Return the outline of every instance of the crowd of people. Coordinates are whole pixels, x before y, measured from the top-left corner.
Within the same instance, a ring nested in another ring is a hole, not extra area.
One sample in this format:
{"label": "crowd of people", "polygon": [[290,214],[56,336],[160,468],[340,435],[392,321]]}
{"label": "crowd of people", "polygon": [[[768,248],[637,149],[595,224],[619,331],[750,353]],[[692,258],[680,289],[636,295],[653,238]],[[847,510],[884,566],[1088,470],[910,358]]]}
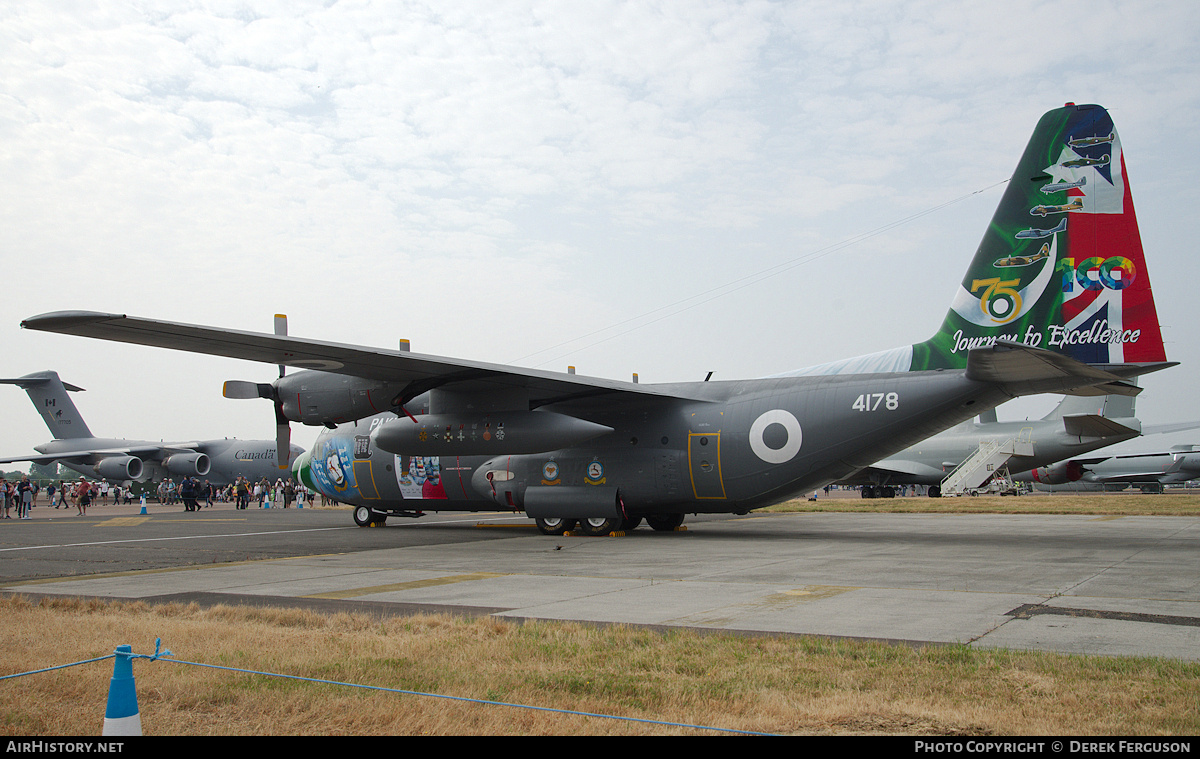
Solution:
{"label": "crowd of people", "polygon": [[4,476],[0,474],[0,498],[3,502],[3,519],[12,519],[12,510],[16,510],[18,519],[31,519],[30,511],[37,503],[39,494],[44,489],[53,508],[77,509],[77,515],[86,515],[86,510],[102,493],[106,504],[111,494],[115,499],[118,488],[110,487],[107,482],[99,483],[90,482],[81,476],[78,482],[60,481],[56,484],[52,482],[44,488],[24,474],[19,480],[10,481]]}
{"label": "crowd of people", "polygon": [[165,504],[183,503],[186,511],[196,511],[219,502],[236,504],[238,509],[246,509],[252,502],[261,508],[265,507],[288,508],[299,501],[313,505],[316,493],[303,485],[290,480],[277,479],[273,485],[265,477],[254,484],[239,476],[234,483],[217,487],[207,480],[201,483],[198,478],[184,477],[178,484],[168,477],[159,484],[157,494],[160,501]]}
{"label": "crowd of people", "polygon": [[[301,484],[280,478],[273,484],[264,478],[254,484],[241,477],[233,484],[217,486],[209,481],[185,476],[177,484],[171,477],[160,481],[156,491],[158,501],[165,505],[184,504],[184,511],[197,511],[220,502],[235,503],[239,509],[249,508],[251,502],[261,508],[288,508],[297,503],[314,505],[316,493]],[[38,502],[38,496],[44,489],[50,505],[57,509],[76,509],[77,515],[85,516],[89,506],[124,503],[129,504],[138,498],[130,487],[110,484],[106,481],[92,482],[81,476],[78,481],[61,480],[43,487],[27,475],[12,481],[0,474],[0,499],[3,503],[3,519],[12,519],[14,509],[18,519],[31,519],[30,511]],[[322,496],[323,506],[327,500]]]}

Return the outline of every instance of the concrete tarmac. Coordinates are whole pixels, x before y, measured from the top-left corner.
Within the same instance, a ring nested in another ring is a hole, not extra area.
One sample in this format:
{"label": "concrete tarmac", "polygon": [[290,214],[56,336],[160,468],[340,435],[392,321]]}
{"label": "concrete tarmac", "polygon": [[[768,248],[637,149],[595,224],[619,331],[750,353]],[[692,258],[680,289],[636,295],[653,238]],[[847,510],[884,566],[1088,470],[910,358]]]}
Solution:
{"label": "concrete tarmac", "polygon": [[680,533],[656,533],[644,527],[620,538],[550,537],[539,535],[530,520],[507,513],[429,514],[418,520],[391,519],[384,528],[355,528],[349,510],[253,508],[241,512],[224,503],[197,513],[152,504],[143,516],[138,506],[93,506],[86,517],[40,505],[29,520],[0,521],[0,590],[11,593],[128,599],[292,605],[392,614],[431,611],[770,634],[809,635],[1103,655],[1148,655],[1200,661],[1200,517],[1149,517],[824,513],[689,517]]}

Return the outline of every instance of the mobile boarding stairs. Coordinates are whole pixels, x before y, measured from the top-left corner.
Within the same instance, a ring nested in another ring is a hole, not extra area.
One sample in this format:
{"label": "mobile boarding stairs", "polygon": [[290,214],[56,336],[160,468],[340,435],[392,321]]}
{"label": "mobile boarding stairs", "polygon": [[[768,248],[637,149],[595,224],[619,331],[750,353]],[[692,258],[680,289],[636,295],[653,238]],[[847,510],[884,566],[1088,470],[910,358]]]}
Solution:
{"label": "mobile boarding stairs", "polygon": [[978,449],[967,458],[942,481],[940,488],[942,496],[955,496],[973,492],[998,473],[1006,470],[1005,464],[1014,455],[1033,456],[1033,445],[1027,438],[1023,440],[1014,437],[1007,440],[986,440],[981,442]]}

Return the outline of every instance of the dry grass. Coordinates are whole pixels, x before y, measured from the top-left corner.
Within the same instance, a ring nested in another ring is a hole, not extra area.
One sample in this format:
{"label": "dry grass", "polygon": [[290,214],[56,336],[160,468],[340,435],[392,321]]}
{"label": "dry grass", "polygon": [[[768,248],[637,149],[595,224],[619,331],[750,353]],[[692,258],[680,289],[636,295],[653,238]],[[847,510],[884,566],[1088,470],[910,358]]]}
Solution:
{"label": "dry grass", "polygon": [[760,510],[766,512],[819,512],[913,513],[1065,514],[1167,516],[1200,516],[1200,493],[1189,491],[1169,492],[1162,494],[1121,493],[1089,494],[1059,493],[1047,495],[956,497],[948,498],[910,497],[884,499],[864,499],[857,497],[826,497],[821,493],[815,501],[800,498]]}
{"label": "dry grass", "polygon": [[[745,637],[560,623],[516,623],[486,617],[470,619],[436,615],[384,619],[293,610],[28,599],[0,598],[2,672],[12,673],[102,656],[126,642],[139,654],[152,654],[156,636],[180,660],[472,698],[760,732],[813,734],[1190,735],[1200,734],[1200,665],[1152,659],[1090,657],[978,650],[957,646],[927,648],[794,637]],[[173,662],[134,660],[134,673],[145,735],[518,734],[678,734],[696,730],[365,690],[208,669]],[[113,662],[104,661],[0,683],[0,733],[11,735],[99,735]]]}

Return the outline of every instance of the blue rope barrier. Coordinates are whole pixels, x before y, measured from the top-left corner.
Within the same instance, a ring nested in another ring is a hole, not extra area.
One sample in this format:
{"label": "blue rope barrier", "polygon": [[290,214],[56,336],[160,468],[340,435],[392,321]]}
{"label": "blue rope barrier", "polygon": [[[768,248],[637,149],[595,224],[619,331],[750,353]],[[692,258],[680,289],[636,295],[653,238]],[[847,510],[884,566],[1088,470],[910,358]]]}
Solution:
{"label": "blue rope barrier", "polygon": [[42,673],[64,668],[111,659],[119,656],[134,659],[169,662],[197,667],[323,684],[335,685],[407,695],[442,699],[483,705],[500,706],[568,715],[625,721],[661,726],[749,735],[767,736],[772,734],[737,729],[664,721],[529,705],[400,689],[252,670],[176,659],[171,651],[162,651],[160,637],[155,644],[154,655],[136,654],[118,649],[113,654],[63,665],[4,676],[0,676],[0,680]]}
{"label": "blue rope barrier", "polygon": [[0,680],[15,678],[30,675],[43,673],[66,668],[105,660],[115,658],[115,653],[104,656],[56,666],[35,670],[7,675],[0,676]]}
{"label": "blue rope barrier", "polygon": [[112,654],[71,663],[24,672],[0,676],[0,680],[15,678],[24,676],[44,673],[76,666],[108,660],[120,656],[127,657],[131,659],[140,658],[152,660],[156,660],[163,656],[173,656],[172,651],[160,651],[161,638],[157,638],[155,646],[155,655],[135,654],[117,649]]}

